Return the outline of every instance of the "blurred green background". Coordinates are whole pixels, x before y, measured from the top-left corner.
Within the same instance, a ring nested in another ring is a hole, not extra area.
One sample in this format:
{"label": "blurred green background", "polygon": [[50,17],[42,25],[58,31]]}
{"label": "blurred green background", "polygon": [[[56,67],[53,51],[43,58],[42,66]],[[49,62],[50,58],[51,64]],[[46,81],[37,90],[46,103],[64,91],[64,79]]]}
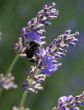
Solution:
{"label": "blurred green background", "polygon": [[[57,104],[57,99],[62,96],[71,94],[74,95],[80,94],[83,91],[84,87],[84,0],[0,0],[0,73],[6,73],[7,69],[11,63],[14,58],[16,54],[14,50],[14,45],[17,41],[19,36],[21,35],[20,30],[21,28],[26,26],[27,22],[33,17],[35,17],[36,13],[45,5],[43,4],[50,4],[53,2],[57,3],[56,7],[59,11],[59,15],[58,18],[52,21],[52,26],[47,27],[46,39],[47,43],[46,46],[55,38],[60,34],[64,32],[66,30],[71,28],[72,32],[78,31],[80,32],[79,41],[75,47],[71,47],[68,52],[66,56],[63,57],[62,61],[63,65],[59,68],[59,70],[46,80],[44,84],[43,83],[44,89],[44,90],[39,92],[37,95],[29,93],[27,98],[25,106],[29,106],[31,110],[51,110],[51,108]],[[23,58],[20,58],[14,67],[13,71],[12,72],[15,77],[15,82],[18,84],[19,88],[14,90],[4,91],[3,91],[1,96],[0,97],[0,110],[12,110],[13,105],[14,106],[18,106],[20,102],[20,101],[23,91],[21,86],[27,75],[28,68],[30,67],[29,61]],[[81,110],[84,110],[84,108],[81,108]]]}

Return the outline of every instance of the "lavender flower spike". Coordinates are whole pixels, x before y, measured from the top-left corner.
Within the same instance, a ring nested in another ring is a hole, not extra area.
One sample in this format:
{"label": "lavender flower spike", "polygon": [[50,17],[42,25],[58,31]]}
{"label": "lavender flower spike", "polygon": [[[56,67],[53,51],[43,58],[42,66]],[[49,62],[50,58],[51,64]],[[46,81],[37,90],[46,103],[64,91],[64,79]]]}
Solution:
{"label": "lavender flower spike", "polygon": [[65,33],[57,37],[57,39],[53,39],[55,40],[48,46],[46,50],[47,50],[48,53],[52,56],[56,58],[57,61],[59,59],[62,58],[63,54],[64,56],[65,54],[67,50],[66,50],[70,45],[74,46],[78,40],[76,37],[79,35],[79,32],[75,32],[74,34],[71,34],[71,30],[68,30],[64,32]]}
{"label": "lavender flower spike", "polygon": [[84,90],[83,93],[74,97],[71,95],[70,94],[67,98],[67,96],[63,96],[58,99],[58,106],[53,108],[52,110],[81,110],[77,107],[84,106]]}
{"label": "lavender flower spike", "polygon": [[14,82],[14,78],[11,74],[10,72],[6,78],[2,75],[4,74],[0,74],[0,88],[3,88],[7,90],[11,88],[17,88],[17,86]]}
{"label": "lavender flower spike", "polygon": [[41,40],[45,38],[44,33],[46,32],[45,28],[46,26],[51,24],[51,23],[47,21],[50,19],[52,19],[57,18],[58,14],[58,10],[55,9],[54,6],[55,8],[55,3],[51,3],[53,4],[50,6],[45,5],[42,10],[41,10],[37,13],[36,17],[31,19],[28,23],[27,26],[21,29],[22,33],[22,35],[19,39],[18,43],[16,43],[15,48],[16,52],[19,53],[20,56],[26,56],[25,52],[26,50],[26,49],[30,48],[30,44],[28,43],[32,42],[35,42],[40,45],[42,45],[46,43],[47,42]]}
{"label": "lavender flower spike", "polygon": [[41,9],[37,14],[35,18],[31,18],[33,19],[29,21],[27,27],[26,27],[22,29],[24,31],[22,31],[24,36],[30,41],[34,41],[40,43],[42,43],[41,39],[45,37],[42,35],[46,32],[44,28],[46,26],[51,24],[51,23],[47,21],[50,19],[52,19],[57,18],[58,14],[58,10],[55,9],[54,6],[55,8],[55,3],[51,3],[53,4],[50,6],[45,5],[42,11]]}
{"label": "lavender flower spike", "polygon": [[25,91],[29,91],[33,93],[37,94],[39,90],[43,90],[42,83],[43,82],[45,81],[46,77],[46,75],[40,74],[39,73],[39,69],[36,73],[36,69],[38,69],[36,67],[32,67],[30,72],[30,76],[29,74],[27,78],[23,83],[23,88]]}
{"label": "lavender flower spike", "polygon": [[37,61],[37,65],[39,65],[39,69],[41,69],[43,74],[45,74],[49,76],[58,69],[58,67],[62,64],[57,60],[61,58],[62,58],[63,54],[64,56],[66,52],[68,47],[71,45],[75,45],[75,43],[79,40],[74,37],[77,37],[79,34],[79,32],[77,32],[73,34],[69,33],[71,32],[71,30],[67,30],[66,32],[65,30],[65,33],[57,37],[59,38],[55,39],[54,40],[45,50],[43,47],[39,47],[37,53],[36,52]]}

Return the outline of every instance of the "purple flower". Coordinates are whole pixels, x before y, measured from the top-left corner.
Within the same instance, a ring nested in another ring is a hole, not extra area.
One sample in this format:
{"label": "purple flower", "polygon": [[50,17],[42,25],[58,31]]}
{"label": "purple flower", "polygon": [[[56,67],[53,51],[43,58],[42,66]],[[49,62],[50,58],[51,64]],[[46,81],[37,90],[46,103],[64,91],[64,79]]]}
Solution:
{"label": "purple flower", "polygon": [[55,9],[55,5],[57,4],[53,3],[52,2],[51,6],[44,5],[43,9],[38,12],[35,18],[33,18],[28,22],[28,26],[26,27],[27,29],[27,31],[35,31],[40,34],[42,35],[42,32],[46,32],[45,31],[44,27],[51,24],[51,23],[47,21],[50,19],[52,19],[57,18],[58,14],[58,10]]}
{"label": "purple flower", "polygon": [[50,19],[57,18],[58,12],[54,7],[55,5],[55,3],[52,3],[52,5],[48,7],[46,4],[43,9],[44,10],[41,10],[38,12],[36,17],[31,19],[28,23],[27,27],[23,28],[22,31],[23,35],[25,35],[25,37],[26,37],[28,41],[35,41],[41,44],[42,44],[41,41],[42,37],[43,39],[43,34],[46,32],[44,28],[46,26],[50,24],[52,24],[46,20]]}
{"label": "purple flower", "polygon": [[57,60],[62,58],[62,56],[64,56],[67,51],[67,49],[71,44],[72,46],[75,45],[78,40],[79,39],[74,38],[77,37],[79,34],[79,32],[75,32],[74,34],[71,34],[71,30],[68,30],[64,32],[64,33],[57,37],[57,39],[53,39],[55,40],[48,46],[46,50],[48,51],[51,56],[55,56],[55,57]]}
{"label": "purple flower", "polygon": [[42,69],[43,74],[47,74],[49,76],[58,69],[58,65],[54,64],[55,60],[54,58],[46,54],[43,59],[43,65],[41,65],[45,67]]}
{"label": "purple flower", "polygon": [[51,3],[53,4],[50,6],[44,5],[43,9],[39,11],[36,15],[36,17],[31,19],[27,24],[27,26],[21,29],[22,35],[19,39],[18,43],[16,43],[15,48],[16,52],[21,56],[26,56],[27,58],[26,51],[27,50],[30,48],[31,48],[29,44],[31,43],[29,42],[35,42],[42,46],[42,45],[46,43],[47,42],[41,40],[45,38],[45,37],[44,35],[46,31],[45,28],[47,26],[51,24],[51,23],[47,21],[50,19],[52,19],[57,18],[58,14],[58,10],[55,9],[55,3]]}
{"label": "purple flower", "polygon": [[79,33],[77,32],[73,34],[69,33],[72,31],[70,30],[68,30],[64,32],[65,33],[57,37],[57,39],[53,39],[55,40],[45,49],[43,47],[39,47],[38,50],[37,52],[36,50],[36,55],[37,65],[39,65],[40,69],[41,69],[43,74],[47,74],[49,76],[58,69],[58,65],[59,66],[62,64],[58,62],[58,59],[62,58],[62,56],[64,56],[66,52],[68,47],[71,45],[75,45],[75,42],[78,41],[75,37],[79,35]]}
{"label": "purple flower", "polygon": [[56,57],[54,57],[50,55],[49,55],[48,51],[45,51],[47,50],[42,47],[39,47],[39,48],[36,54],[37,60],[37,65],[39,65],[39,67],[42,71],[42,73],[48,75],[49,76],[59,68],[57,67],[61,65],[61,63],[58,63],[56,59],[54,58]]}
{"label": "purple flower", "polygon": [[46,77],[46,75],[42,74],[38,74],[38,72],[37,73],[36,75],[35,72],[40,70],[35,70],[38,68],[35,67],[31,67],[30,75],[31,73],[33,75],[34,73],[34,77],[32,79],[29,75],[27,78],[23,83],[23,85],[22,85],[24,90],[27,91],[31,91],[33,93],[38,93],[39,90],[43,90],[42,83],[43,82],[45,81]]}
{"label": "purple flower", "polygon": [[53,108],[52,110],[80,110],[79,107],[80,106],[84,106],[84,91],[83,93],[79,95],[74,97],[72,95],[66,96],[68,97],[64,96],[60,97],[58,100],[58,106]]}
{"label": "purple flower", "polygon": [[34,41],[40,44],[45,44],[45,42],[40,40],[43,38],[43,37],[37,33],[33,31],[31,32],[25,32],[24,36],[25,36],[26,39],[30,42]]}

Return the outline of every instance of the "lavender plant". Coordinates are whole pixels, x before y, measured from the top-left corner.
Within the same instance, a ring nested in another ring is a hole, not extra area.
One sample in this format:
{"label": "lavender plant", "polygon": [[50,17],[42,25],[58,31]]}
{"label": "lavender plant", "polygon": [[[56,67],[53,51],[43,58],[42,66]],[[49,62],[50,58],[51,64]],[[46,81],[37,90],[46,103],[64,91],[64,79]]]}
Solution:
{"label": "lavender plant", "polygon": [[[19,107],[15,107],[15,106],[11,109],[16,110],[29,110],[29,108],[25,108],[24,105],[28,92],[36,93],[37,94],[39,90],[43,90],[43,88],[42,83],[56,71],[62,63],[61,64],[60,59],[66,54],[68,47],[73,46],[75,45],[78,40],[76,37],[79,35],[79,32],[71,33],[71,30],[67,30],[62,34],[55,38],[51,44],[45,48],[44,49],[44,44],[47,43],[43,40],[45,37],[45,35],[44,35],[46,32],[45,28],[49,25],[51,25],[51,23],[49,21],[54,19],[57,18],[58,14],[59,13],[57,9],[55,9],[55,3],[52,3],[51,6],[44,5],[43,9],[39,11],[36,15],[36,17],[31,19],[27,24],[27,26],[21,29],[21,37],[19,37],[18,41],[15,45],[15,50],[17,54],[15,58],[9,68],[6,74],[6,77],[4,77],[2,73],[0,76],[0,84],[1,92],[3,88],[7,89],[11,88],[15,88],[18,86],[13,82],[14,78],[11,74],[9,74],[14,66],[19,57],[25,57],[32,63],[33,61],[35,65],[30,67],[30,71],[28,73],[27,77],[24,81],[22,85],[24,91]],[[79,110],[78,106],[80,106],[84,105],[84,91],[82,94],[75,97],[71,96],[73,95],[67,96],[69,97],[64,96],[58,99],[58,106],[53,108],[52,110]]]}
{"label": "lavender plant", "polygon": [[17,88],[17,86],[18,85],[14,84],[14,80],[13,82],[14,78],[10,72],[7,76],[8,77],[4,77],[3,74],[0,74],[0,88],[3,88],[7,90],[11,88]]}
{"label": "lavender plant", "polygon": [[55,107],[51,110],[81,110],[79,108],[80,106],[84,106],[84,90],[82,94],[81,92],[81,94],[74,97],[71,95],[67,96],[63,96],[58,99],[58,103],[57,107]]}

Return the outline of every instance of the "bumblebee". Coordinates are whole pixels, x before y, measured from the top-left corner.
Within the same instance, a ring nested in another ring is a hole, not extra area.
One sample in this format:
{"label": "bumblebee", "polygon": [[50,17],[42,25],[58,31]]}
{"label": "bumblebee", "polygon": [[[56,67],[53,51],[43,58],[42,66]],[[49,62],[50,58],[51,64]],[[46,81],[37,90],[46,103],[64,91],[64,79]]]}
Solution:
{"label": "bumblebee", "polygon": [[30,58],[30,62],[34,62],[35,60],[33,58],[37,49],[40,45],[36,42],[35,41],[31,41],[29,44],[29,48],[28,48],[25,50],[26,56],[29,60]]}

